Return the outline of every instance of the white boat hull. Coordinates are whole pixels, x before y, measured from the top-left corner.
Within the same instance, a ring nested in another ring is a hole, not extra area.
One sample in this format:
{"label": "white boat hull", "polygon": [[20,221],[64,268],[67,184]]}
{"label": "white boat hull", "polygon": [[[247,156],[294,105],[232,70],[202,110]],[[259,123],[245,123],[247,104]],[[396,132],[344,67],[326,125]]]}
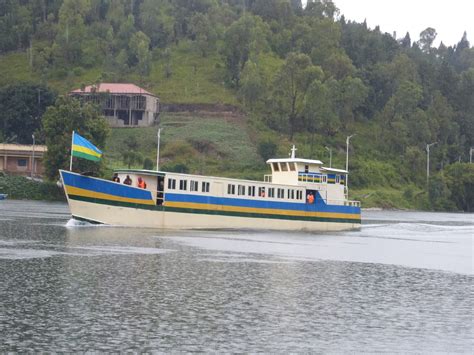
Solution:
{"label": "white boat hull", "polygon": [[69,206],[73,218],[90,222],[111,225],[134,227],[159,228],[166,229],[257,229],[287,231],[332,231],[351,230],[360,228],[360,223],[347,223],[291,220],[287,220],[216,215],[176,212],[158,211],[107,205],[69,199]]}

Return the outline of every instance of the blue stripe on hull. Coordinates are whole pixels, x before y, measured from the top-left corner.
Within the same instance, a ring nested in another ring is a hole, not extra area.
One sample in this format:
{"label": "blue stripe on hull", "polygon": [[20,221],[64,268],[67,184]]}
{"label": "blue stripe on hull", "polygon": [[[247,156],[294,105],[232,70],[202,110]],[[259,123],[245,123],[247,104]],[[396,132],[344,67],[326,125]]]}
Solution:
{"label": "blue stripe on hull", "polygon": [[151,191],[131,187],[127,185],[123,185],[113,182],[105,180],[93,178],[72,173],[66,171],[62,171],[63,181],[65,185],[71,186],[87,190],[111,195],[120,197],[137,199],[150,200],[151,198]]}
{"label": "blue stripe on hull", "polygon": [[264,201],[246,199],[205,196],[184,194],[166,193],[165,196],[165,201],[178,202],[186,202],[217,205],[256,208],[265,208],[287,210],[317,212],[327,212],[353,214],[360,214],[360,207],[332,205],[326,205],[323,200],[319,199],[315,200],[321,202],[312,204],[270,201],[262,200]]}

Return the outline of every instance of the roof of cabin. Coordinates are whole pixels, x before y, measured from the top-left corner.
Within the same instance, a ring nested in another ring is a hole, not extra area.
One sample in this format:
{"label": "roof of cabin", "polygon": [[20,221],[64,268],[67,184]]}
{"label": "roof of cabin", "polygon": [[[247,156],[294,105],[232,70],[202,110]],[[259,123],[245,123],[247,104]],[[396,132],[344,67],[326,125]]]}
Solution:
{"label": "roof of cabin", "polygon": [[157,96],[134,84],[128,83],[101,83],[97,85],[89,85],[84,88],[84,90],[78,89],[71,91],[71,93],[91,93],[98,92],[102,93],[123,94],[144,94],[153,96]]}
{"label": "roof of cabin", "polygon": [[321,167],[321,171],[322,170],[330,172],[341,173],[347,174],[349,172],[347,171],[342,169],[338,169],[325,167]]}
{"label": "roof of cabin", "polygon": [[161,171],[152,170],[140,169],[117,169],[113,171],[116,173],[131,174],[143,175],[160,176],[165,176],[166,173]]}
{"label": "roof of cabin", "polygon": [[312,164],[321,165],[324,163],[319,160],[315,160],[296,158],[282,158],[278,159],[271,159],[267,160],[266,164],[277,163],[282,163],[286,162],[290,163],[291,162],[307,164]]}

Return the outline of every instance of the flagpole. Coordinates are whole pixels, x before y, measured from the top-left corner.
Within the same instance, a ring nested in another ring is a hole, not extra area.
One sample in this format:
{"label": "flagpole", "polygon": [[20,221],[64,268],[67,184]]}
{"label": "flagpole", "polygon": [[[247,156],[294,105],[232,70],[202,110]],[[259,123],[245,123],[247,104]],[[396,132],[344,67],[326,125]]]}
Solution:
{"label": "flagpole", "polygon": [[72,171],[73,157],[73,143],[74,135],[74,131],[73,129],[71,140],[71,144],[70,161],[70,171]]}
{"label": "flagpole", "polygon": [[161,128],[158,129],[157,138],[157,157],[156,166],[156,170],[159,171],[159,164],[160,148],[160,140]]}

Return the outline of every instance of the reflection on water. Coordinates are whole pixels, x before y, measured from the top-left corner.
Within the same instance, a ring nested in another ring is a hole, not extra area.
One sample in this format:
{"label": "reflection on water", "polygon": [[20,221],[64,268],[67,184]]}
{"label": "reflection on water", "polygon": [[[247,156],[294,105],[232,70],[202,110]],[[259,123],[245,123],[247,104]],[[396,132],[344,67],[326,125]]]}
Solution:
{"label": "reflection on water", "polygon": [[129,351],[270,352],[383,352],[472,352],[472,248],[473,226],[472,215],[429,214],[431,221],[424,214],[392,212],[372,212],[365,217],[367,223],[360,232],[326,234],[188,231],[184,232],[108,227],[65,226],[70,218],[64,205],[11,201],[0,204],[0,346],[1,352],[78,351]]}

